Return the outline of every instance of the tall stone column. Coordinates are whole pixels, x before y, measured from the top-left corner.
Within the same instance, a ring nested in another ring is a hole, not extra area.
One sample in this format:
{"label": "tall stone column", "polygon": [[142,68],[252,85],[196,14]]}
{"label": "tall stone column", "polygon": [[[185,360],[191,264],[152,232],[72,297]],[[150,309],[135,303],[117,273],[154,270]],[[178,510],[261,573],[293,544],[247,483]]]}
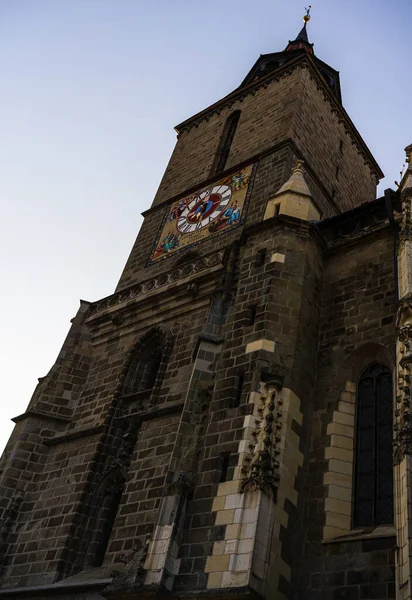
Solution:
{"label": "tall stone column", "polygon": [[395,522],[397,533],[397,600],[409,600],[412,596],[412,423],[411,400],[412,344],[412,174],[412,145],[406,148],[408,169],[401,183],[400,189],[402,204],[402,218],[398,244],[398,286],[399,298],[397,320],[398,324],[396,346],[397,357],[396,398],[394,419],[395,439],[394,465],[395,481]]}

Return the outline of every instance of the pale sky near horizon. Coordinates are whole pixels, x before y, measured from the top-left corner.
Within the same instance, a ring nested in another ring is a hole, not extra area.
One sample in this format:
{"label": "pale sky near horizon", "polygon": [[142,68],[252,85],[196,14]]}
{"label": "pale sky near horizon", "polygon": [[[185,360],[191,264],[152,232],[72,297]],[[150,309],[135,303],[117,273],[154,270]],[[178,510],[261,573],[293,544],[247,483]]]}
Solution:
{"label": "pale sky near horizon", "polygon": [[[113,292],[142,221],[140,213],[150,205],[177,138],[173,126],[235,89],[261,53],[282,50],[301,28],[305,2],[266,0],[211,0],[204,2],[189,0],[0,0],[0,75],[2,83],[0,114],[2,141],[0,148],[0,188],[1,208],[0,231],[0,356],[1,388],[0,451],[12,430],[11,418],[24,412],[39,377],[46,375],[55,360],[81,298],[94,301]],[[412,12],[411,0],[345,0],[312,0],[312,19],[307,30],[318,57],[340,71],[344,106],[386,175],[377,192],[393,186],[404,161],[404,147],[412,141],[412,125],[409,118],[412,81],[409,59]]]}

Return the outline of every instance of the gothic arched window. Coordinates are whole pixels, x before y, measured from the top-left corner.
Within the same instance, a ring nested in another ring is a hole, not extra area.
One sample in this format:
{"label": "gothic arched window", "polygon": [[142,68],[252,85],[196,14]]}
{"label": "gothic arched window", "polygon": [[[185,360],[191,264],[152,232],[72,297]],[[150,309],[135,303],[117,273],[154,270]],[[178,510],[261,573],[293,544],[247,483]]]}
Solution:
{"label": "gothic arched window", "polygon": [[88,531],[90,536],[83,567],[97,567],[102,565],[122,495],[125,480],[123,474],[114,470],[102,479],[93,495],[93,499],[88,527]]}
{"label": "gothic arched window", "polygon": [[145,334],[133,349],[123,386],[122,395],[140,394],[150,396],[158,390],[162,378],[166,367],[167,360],[171,350],[172,340],[171,333],[165,328],[159,327],[155,327]]}
{"label": "gothic arched window", "polygon": [[358,382],[357,401],[356,440],[354,483],[354,512],[353,527],[358,528],[393,524],[394,519],[393,508],[393,469],[392,452],[393,430],[393,398],[391,373],[387,367],[378,363],[373,363],[363,371]]}
{"label": "gothic arched window", "polygon": [[228,157],[233,140],[240,116],[240,110],[236,110],[228,117],[225,125],[216,155],[212,170],[212,175],[217,174],[224,170],[225,168]]}

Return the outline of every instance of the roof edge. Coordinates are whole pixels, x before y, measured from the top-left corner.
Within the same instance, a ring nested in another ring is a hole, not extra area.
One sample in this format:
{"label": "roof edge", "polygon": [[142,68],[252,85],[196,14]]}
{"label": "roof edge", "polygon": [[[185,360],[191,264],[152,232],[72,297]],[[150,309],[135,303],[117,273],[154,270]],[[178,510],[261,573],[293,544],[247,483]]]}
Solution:
{"label": "roof edge", "polygon": [[328,100],[333,105],[333,109],[337,111],[343,118],[347,126],[356,139],[366,159],[370,162],[375,174],[379,180],[383,178],[384,174],[347,112],[334,96],[324,80],[321,73],[316,64],[313,57],[305,53],[282,66],[266,76],[241,88],[237,88],[229,94],[203,110],[184,121],[175,127],[176,132],[181,133],[184,129],[190,126],[196,125],[199,120],[206,118],[209,112],[219,110],[226,105],[263,87],[274,80],[302,65],[309,67],[316,78]]}

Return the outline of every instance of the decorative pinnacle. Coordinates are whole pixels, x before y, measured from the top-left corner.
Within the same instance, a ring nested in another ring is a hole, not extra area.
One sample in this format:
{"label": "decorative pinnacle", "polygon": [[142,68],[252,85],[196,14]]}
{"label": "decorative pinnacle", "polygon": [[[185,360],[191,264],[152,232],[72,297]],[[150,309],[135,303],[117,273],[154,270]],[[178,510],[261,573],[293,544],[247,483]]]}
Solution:
{"label": "decorative pinnacle", "polygon": [[406,157],[406,161],[409,165],[409,168],[412,168],[412,144],[405,148]]}
{"label": "decorative pinnacle", "polygon": [[298,172],[303,173],[304,161],[302,160],[298,160],[296,165],[293,169],[292,167],[292,174]]}
{"label": "decorative pinnacle", "polygon": [[311,6],[310,4],[308,8],[305,7],[306,13],[306,14],[303,18],[303,20],[305,24],[309,22],[311,18],[310,14]]}

